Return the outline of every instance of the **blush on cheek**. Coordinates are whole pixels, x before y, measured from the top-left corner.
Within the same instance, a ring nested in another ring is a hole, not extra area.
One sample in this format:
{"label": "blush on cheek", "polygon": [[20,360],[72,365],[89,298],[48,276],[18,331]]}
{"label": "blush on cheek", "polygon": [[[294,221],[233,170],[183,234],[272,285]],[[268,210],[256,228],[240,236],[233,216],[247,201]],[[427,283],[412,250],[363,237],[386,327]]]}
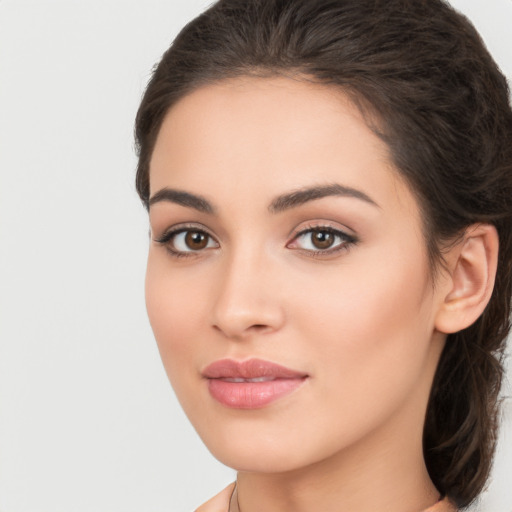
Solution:
{"label": "blush on cheek", "polygon": [[150,323],[160,352],[161,357],[169,377],[176,366],[191,367],[192,356],[197,348],[197,344],[204,336],[199,334],[200,326],[204,325],[204,320],[206,312],[202,310],[206,301],[198,300],[199,294],[196,288],[180,278],[179,274],[161,270],[149,260],[146,278],[146,306]]}

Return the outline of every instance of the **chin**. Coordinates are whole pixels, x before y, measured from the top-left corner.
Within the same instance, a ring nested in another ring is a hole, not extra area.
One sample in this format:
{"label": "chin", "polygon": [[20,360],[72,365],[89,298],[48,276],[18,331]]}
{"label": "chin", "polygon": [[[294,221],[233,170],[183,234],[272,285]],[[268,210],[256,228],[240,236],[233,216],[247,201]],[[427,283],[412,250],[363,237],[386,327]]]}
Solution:
{"label": "chin", "polygon": [[287,450],[275,450],[259,447],[249,448],[236,446],[234,447],[216,447],[210,450],[214,457],[223,464],[239,472],[262,473],[284,473],[296,470],[308,464],[304,461],[296,460],[292,453]]}
{"label": "chin", "polygon": [[326,443],[323,435],[310,435],[297,429],[270,428],[270,425],[247,424],[243,425],[234,423],[236,425],[212,429],[211,425],[197,431],[206,446],[215,458],[225,465],[241,472],[270,473],[284,473],[298,470],[326,459],[338,452],[343,450],[343,440],[338,438],[336,443]]}

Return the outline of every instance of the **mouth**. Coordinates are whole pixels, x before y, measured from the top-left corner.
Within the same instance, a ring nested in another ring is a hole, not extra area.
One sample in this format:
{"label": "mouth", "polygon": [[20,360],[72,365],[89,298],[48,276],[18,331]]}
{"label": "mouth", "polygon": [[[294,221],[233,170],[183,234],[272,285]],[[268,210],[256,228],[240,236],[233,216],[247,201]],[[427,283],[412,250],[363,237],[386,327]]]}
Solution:
{"label": "mouth", "polygon": [[308,377],[306,373],[297,371],[272,362],[259,359],[251,359],[243,361],[237,361],[230,359],[223,359],[210,364],[203,370],[202,375],[208,382],[208,389],[211,396],[218,402],[226,407],[238,409],[258,409],[264,407],[289,394],[301,387]]}
{"label": "mouth", "polygon": [[237,383],[247,382],[245,383],[258,382],[266,382],[271,381],[276,379],[269,377],[258,377],[256,378],[249,379],[239,378],[228,378],[222,379],[226,382]]}

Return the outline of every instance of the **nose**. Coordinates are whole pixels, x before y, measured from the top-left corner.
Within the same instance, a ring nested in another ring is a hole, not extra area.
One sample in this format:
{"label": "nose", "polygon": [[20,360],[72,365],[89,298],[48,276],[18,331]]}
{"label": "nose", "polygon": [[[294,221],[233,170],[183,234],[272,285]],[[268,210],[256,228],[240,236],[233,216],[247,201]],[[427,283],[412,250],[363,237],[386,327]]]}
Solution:
{"label": "nose", "polygon": [[277,331],[283,326],[285,317],[282,303],[280,299],[278,270],[261,255],[250,255],[245,253],[226,260],[220,273],[213,307],[212,322],[213,327],[230,339],[243,339],[255,334],[265,334]]}

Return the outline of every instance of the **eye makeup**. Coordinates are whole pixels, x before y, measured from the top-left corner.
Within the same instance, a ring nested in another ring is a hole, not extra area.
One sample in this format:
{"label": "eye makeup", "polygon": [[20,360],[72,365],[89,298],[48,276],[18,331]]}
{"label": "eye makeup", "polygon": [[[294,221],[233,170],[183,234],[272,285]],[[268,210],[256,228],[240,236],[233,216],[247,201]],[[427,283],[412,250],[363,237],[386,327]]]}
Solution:
{"label": "eye makeup", "polygon": [[317,224],[308,226],[308,227],[297,232],[291,241],[285,246],[291,249],[298,250],[309,256],[322,257],[334,256],[342,251],[346,251],[352,246],[358,243],[358,238],[341,230],[328,225]]}
{"label": "eye makeup", "polygon": [[181,224],[167,229],[160,237],[153,239],[156,243],[165,247],[172,257],[188,257],[195,256],[207,249],[219,248],[219,244],[216,240],[204,227],[191,224]]}
{"label": "eye makeup", "polygon": [[[321,257],[332,257],[341,252],[347,250],[358,242],[357,237],[344,231],[325,224],[319,224],[310,225],[294,234],[291,240],[285,244],[286,248],[299,251],[306,256]],[[219,248],[220,244],[212,234],[203,226],[194,224],[181,224],[167,229],[162,235],[154,239],[156,243],[165,247],[172,257],[195,257],[208,250]]]}

